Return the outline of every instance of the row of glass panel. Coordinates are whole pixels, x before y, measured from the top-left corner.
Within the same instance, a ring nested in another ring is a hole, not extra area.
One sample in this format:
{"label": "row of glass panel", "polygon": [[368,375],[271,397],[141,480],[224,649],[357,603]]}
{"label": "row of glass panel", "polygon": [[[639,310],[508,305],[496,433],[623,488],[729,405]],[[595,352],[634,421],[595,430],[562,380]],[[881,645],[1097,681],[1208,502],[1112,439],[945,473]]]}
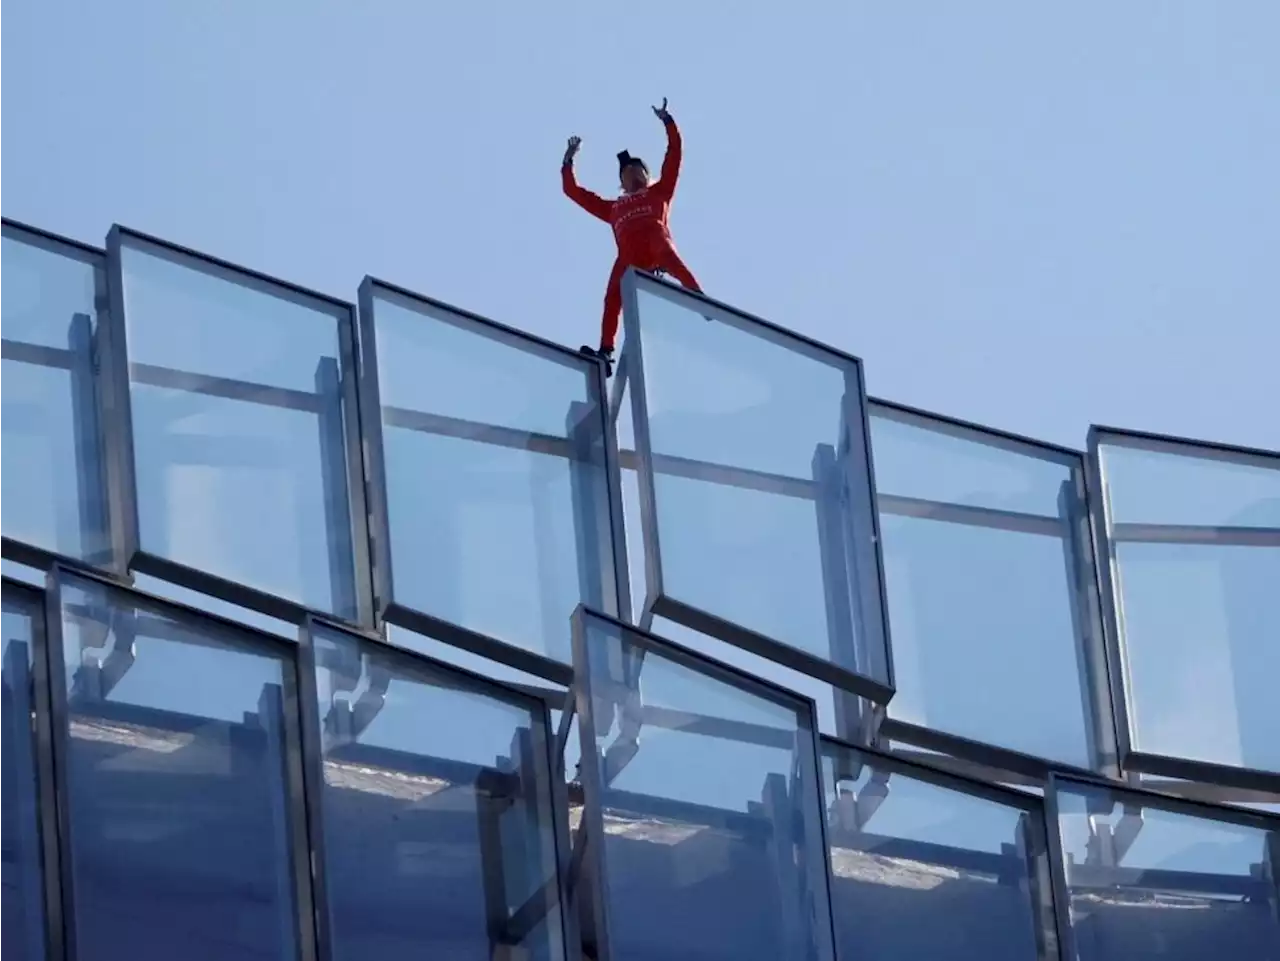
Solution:
{"label": "row of glass panel", "polygon": [[[354,959],[419,954],[456,958],[577,958],[580,942],[595,959],[884,959],[943,956],[959,961],[1192,959],[1206,956],[1280,959],[1280,819],[1069,778],[1053,778],[1044,798],[975,782],[816,735],[814,702],[585,610],[573,619],[576,704],[556,722],[536,698],[312,618],[290,642],[95,579],[56,570],[47,594],[6,580],[4,592],[4,955],[10,958]],[[561,768],[570,719],[580,728],[579,763]]]}
{"label": "row of glass panel", "polygon": [[853,693],[889,706],[883,734],[959,754],[993,746],[998,767],[1138,768],[1280,791],[1279,725],[1280,607],[1268,585],[1280,582],[1280,454],[1229,450],[1108,430],[1094,433],[1089,456],[866,398],[858,359],[639,275],[627,280],[627,345],[609,397],[596,363],[552,344],[370,279],[361,288],[358,309],[116,227],[104,254],[6,223],[4,233],[4,455],[4,520],[7,553],[29,548],[141,577],[158,590],[169,580],[292,622],[306,609],[372,628],[377,618],[563,685],[571,679],[567,616],[581,602],[628,619],[656,617],[689,641],[820,698],[823,731],[865,738],[869,715]]}

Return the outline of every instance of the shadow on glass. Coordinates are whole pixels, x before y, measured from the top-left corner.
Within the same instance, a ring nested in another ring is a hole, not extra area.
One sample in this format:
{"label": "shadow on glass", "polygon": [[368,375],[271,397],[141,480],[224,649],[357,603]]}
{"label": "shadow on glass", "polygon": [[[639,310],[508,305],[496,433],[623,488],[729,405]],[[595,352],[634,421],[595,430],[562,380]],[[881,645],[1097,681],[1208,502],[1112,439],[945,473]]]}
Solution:
{"label": "shadow on glass", "polygon": [[289,645],[140,598],[129,591],[55,569],[50,586],[50,658],[52,665],[64,861],[68,866],[67,921],[80,961],[121,958],[217,961],[233,956],[293,959],[310,937],[309,910],[297,867],[304,840],[291,800],[300,790],[296,689]]}
{"label": "shadow on glass", "polygon": [[1176,801],[1151,794],[1065,778],[1054,778],[1046,797],[1051,815],[1051,845],[1057,849],[1058,901],[1067,943],[1065,961],[1200,961],[1207,958],[1280,960],[1280,919],[1277,915],[1277,859],[1280,854],[1280,819],[1244,811]]}
{"label": "shadow on glass", "polygon": [[0,954],[15,961],[38,961],[46,957],[44,856],[42,845],[41,800],[39,796],[38,745],[35,723],[37,704],[34,657],[37,638],[43,619],[41,594],[5,582],[3,594],[3,739],[2,750],[3,782],[0,793],[3,803],[3,866],[4,876]]}
{"label": "shadow on glass", "polygon": [[946,958],[950,961],[1028,961],[1057,959],[1043,813],[1038,799],[948,777],[848,746],[823,740],[822,766],[838,956],[851,961],[895,961],[906,958]]}
{"label": "shadow on glass", "polygon": [[429,661],[312,621],[304,638],[314,669],[315,700],[306,704],[323,780],[314,786],[320,810],[330,956],[338,961],[424,952],[447,957],[561,959],[565,952],[545,707],[533,699]]}
{"label": "shadow on glass", "polygon": [[[685,957],[733,957],[739,959],[831,959],[831,927],[811,702],[602,616],[581,609],[575,617],[575,656],[582,763],[578,774],[586,803],[586,830],[599,896],[594,924],[596,958],[616,960]],[[624,663],[625,681],[614,669]]]}

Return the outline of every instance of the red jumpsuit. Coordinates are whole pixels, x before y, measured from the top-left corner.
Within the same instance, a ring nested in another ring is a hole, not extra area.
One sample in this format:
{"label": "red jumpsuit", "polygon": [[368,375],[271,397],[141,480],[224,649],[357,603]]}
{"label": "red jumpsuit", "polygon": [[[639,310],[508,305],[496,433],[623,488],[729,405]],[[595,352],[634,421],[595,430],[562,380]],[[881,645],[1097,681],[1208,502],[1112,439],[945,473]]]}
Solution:
{"label": "red jumpsuit", "polygon": [[610,201],[577,185],[571,161],[562,167],[563,188],[566,195],[589,213],[612,226],[617,244],[618,254],[607,285],[604,302],[600,345],[603,350],[613,350],[621,311],[621,279],[628,267],[665,271],[687,288],[701,292],[700,286],[675,249],[668,225],[669,210],[676,186],[682,157],[682,144],[679,131],[673,119],[666,119],[668,142],[659,180],[641,191]]}

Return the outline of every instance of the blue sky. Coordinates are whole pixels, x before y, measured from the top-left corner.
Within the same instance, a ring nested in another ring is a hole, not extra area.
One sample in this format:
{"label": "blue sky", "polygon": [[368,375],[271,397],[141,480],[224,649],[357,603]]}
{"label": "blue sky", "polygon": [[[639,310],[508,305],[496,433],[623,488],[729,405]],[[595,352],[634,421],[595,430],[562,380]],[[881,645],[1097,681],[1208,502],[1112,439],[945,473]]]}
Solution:
{"label": "blue sky", "polygon": [[672,221],[681,250],[712,295],[863,357],[871,393],[1078,447],[1091,421],[1280,448],[1280,271],[1280,112],[1279,7],[1267,0],[1119,5],[1087,1],[1062,12],[1009,3],[915,6],[830,3],[718,5],[666,1],[637,6],[297,2],[46,4],[15,0],[6,9],[3,55],[4,215],[99,244],[113,220],[350,300],[366,272],[571,345],[593,340],[613,245],[607,231],[561,197],[556,169],[568,134],[584,136],[581,181],[608,193],[619,148],[659,161],[663,132],[648,107],[666,96],[686,135],[686,163]]}
{"label": "blue sky", "polygon": [[1276,250],[1280,248],[1280,62],[1273,56],[1280,11],[1272,2],[1033,5],[774,4],[696,5],[664,0],[643,5],[230,2],[218,4],[8,4],[3,52],[4,213],[96,243],[116,220],[350,299],[367,272],[572,344],[594,339],[600,296],[612,253],[608,232],[560,196],[556,172],[566,136],[583,135],[582,181],[605,192],[614,184],[613,154],[624,147],[657,161],[663,132],[647,108],[665,95],[686,133],[687,161],[673,220],[678,242],[710,293],[864,357],[872,393],[1078,446],[1091,420],[1280,448]]}

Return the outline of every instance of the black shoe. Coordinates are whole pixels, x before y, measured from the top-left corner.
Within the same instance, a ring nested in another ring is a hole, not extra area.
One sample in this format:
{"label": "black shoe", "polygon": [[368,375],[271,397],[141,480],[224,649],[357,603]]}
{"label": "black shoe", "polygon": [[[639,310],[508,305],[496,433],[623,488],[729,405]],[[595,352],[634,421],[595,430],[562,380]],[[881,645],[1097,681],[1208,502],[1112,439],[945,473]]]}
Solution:
{"label": "black shoe", "polygon": [[584,345],[579,348],[580,353],[603,361],[606,369],[606,376],[612,376],[613,370],[613,349],[594,349],[587,345]]}

